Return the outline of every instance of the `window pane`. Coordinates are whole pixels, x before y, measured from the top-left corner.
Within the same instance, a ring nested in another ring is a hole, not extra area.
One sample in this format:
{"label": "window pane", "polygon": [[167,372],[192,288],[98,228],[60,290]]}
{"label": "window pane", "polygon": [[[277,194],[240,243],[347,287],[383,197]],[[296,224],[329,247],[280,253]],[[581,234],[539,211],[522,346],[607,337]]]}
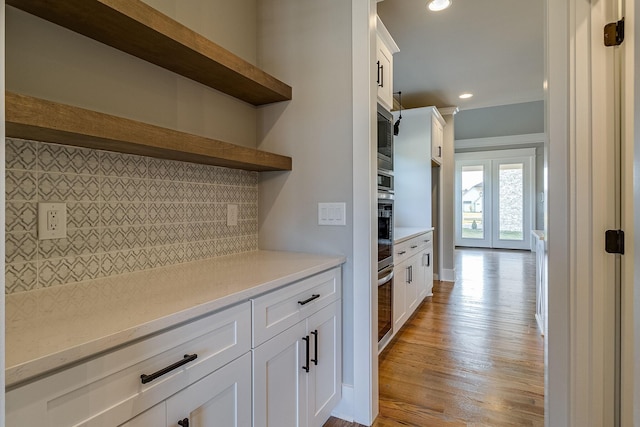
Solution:
{"label": "window pane", "polygon": [[523,164],[518,162],[517,164],[500,164],[499,169],[499,238],[502,240],[515,240],[522,241],[524,237],[524,226],[523,222],[524,206],[524,187]]}
{"label": "window pane", "polygon": [[462,192],[461,196],[462,206],[462,231],[461,236],[465,239],[484,239],[484,215],[483,211],[484,203],[484,167],[480,165],[463,166],[461,172]]}

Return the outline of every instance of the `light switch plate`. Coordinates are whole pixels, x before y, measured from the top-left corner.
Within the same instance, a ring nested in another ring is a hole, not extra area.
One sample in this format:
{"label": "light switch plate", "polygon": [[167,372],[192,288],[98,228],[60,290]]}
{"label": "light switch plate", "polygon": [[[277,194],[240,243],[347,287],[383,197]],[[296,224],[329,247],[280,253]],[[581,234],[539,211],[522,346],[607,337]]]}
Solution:
{"label": "light switch plate", "polygon": [[331,225],[346,226],[346,203],[318,203],[318,225]]}
{"label": "light switch plate", "polygon": [[62,239],[67,237],[67,220],[66,203],[38,203],[38,240],[57,239]]}

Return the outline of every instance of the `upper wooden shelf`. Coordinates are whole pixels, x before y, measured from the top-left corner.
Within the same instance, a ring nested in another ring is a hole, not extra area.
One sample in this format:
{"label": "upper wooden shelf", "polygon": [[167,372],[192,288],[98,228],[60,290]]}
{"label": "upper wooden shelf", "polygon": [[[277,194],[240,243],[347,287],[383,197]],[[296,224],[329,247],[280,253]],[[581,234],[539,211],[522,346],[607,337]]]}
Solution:
{"label": "upper wooden shelf", "polygon": [[5,102],[6,136],[111,151],[168,159],[255,171],[290,171],[292,167],[292,158],[173,130],[93,111],[18,94],[7,92]]}
{"label": "upper wooden shelf", "polygon": [[254,105],[261,105],[291,99],[292,93],[291,87],[153,8],[138,0],[6,0],[7,4],[155,64]]}

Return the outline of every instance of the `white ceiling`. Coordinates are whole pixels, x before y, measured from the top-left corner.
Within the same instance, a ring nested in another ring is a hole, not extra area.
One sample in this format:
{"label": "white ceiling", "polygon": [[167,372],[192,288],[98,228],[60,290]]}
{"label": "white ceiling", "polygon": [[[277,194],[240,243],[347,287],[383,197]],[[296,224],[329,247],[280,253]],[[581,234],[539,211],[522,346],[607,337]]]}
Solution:
{"label": "white ceiling", "polygon": [[[467,109],[534,101],[543,99],[543,0],[453,0],[452,7],[440,12],[430,12],[426,7],[427,0],[384,0],[377,4],[378,14],[401,50],[394,57],[394,91],[402,91],[402,103],[405,108],[433,105],[440,107],[457,106],[461,109]],[[473,99],[464,100],[457,98],[462,92],[474,93]]]}

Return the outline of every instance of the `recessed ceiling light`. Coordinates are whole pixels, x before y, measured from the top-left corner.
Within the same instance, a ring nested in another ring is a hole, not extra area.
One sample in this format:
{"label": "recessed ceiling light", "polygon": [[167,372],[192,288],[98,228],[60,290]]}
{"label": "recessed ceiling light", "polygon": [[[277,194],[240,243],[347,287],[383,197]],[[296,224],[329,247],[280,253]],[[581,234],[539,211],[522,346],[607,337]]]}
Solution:
{"label": "recessed ceiling light", "polygon": [[467,99],[473,97],[473,94],[471,93],[464,93],[459,96],[460,99]]}
{"label": "recessed ceiling light", "polygon": [[429,10],[434,11],[440,11],[445,9],[451,6],[452,0],[431,0],[428,4],[428,6]]}

